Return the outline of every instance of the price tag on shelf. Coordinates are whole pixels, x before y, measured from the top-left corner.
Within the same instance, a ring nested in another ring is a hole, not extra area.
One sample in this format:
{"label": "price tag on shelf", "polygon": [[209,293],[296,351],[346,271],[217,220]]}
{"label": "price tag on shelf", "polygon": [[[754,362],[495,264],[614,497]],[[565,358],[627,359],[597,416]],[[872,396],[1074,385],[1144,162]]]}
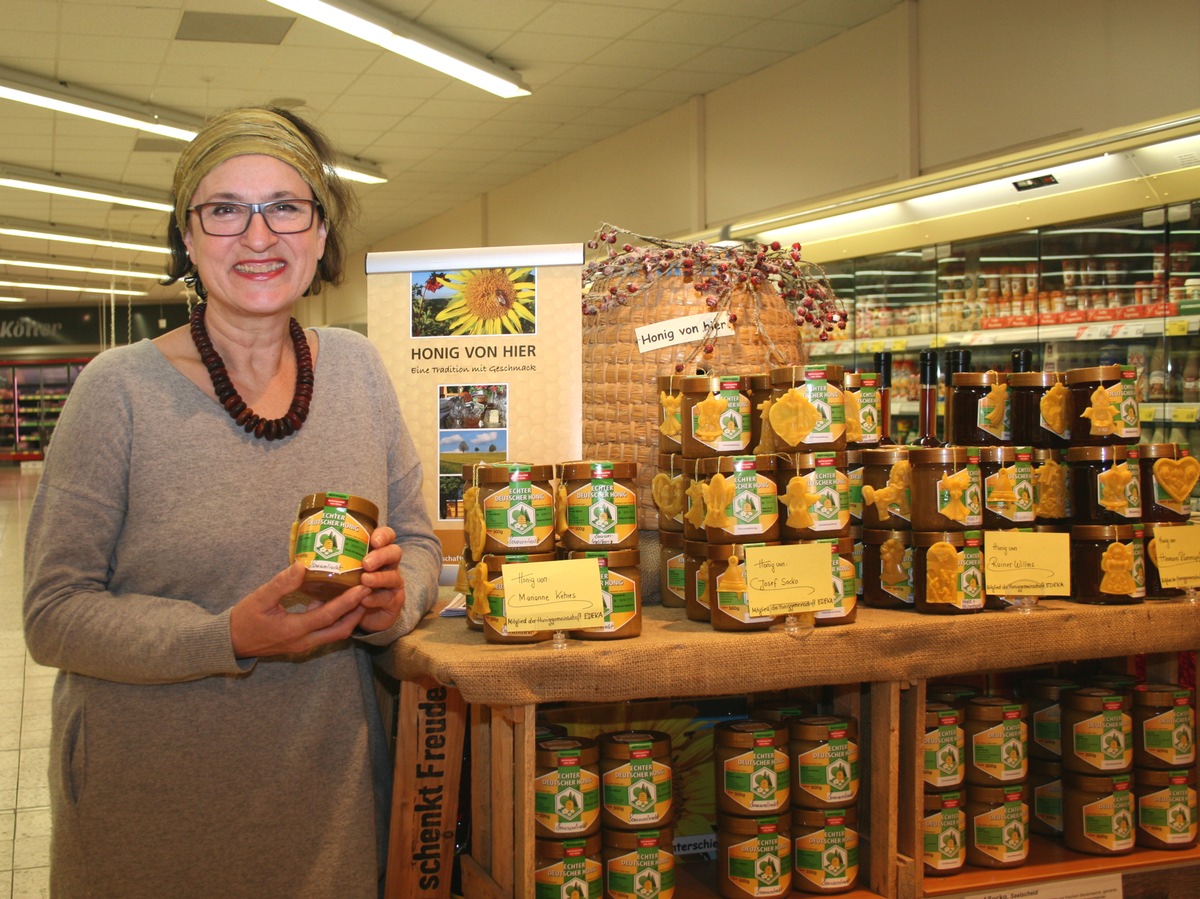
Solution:
{"label": "price tag on shelf", "polygon": [[895,352],[902,352],[908,349],[908,340],[902,338],[891,341],[890,349]]}
{"label": "price tag on shelf", "polygon": [[1139,421],[1145,423],[1156,421],[1157,410],[1157,406],[1153,405],[1141,404],[1139,407]]}
{"label": "price tag on shelf", "polygon": [[1188,321],[1183,318],[1173,318],[1166,321],[1164,327],[1164,334],[1167,336],[1186,336],[1188,333]]}
{"label": "price tag on shelf", "polygon": [[1105,324],[1094,324],[1083,327],[1077,339],[1082,340],[1101,340],[1108,339],[1111,333],[1111,325]]}
{"label": "price tag on shelf", "polygon": [[873,353],[885,351],[885,342],[881,340],[872,340],[869,345],[869,351]]}
{"label": "price tag on shelf", "polygon": [[1175,406],[1171,412],[1171,421],[1174,423],[1195,423],[1197,420],[1197,413],[1200,408],[1191,404],[1184,406]]}
{"label": "price tag on shelf", "polygon": [[930,347],[933,349],[939,349],[947,346],[948,341],[946,336],[941,334],[932,336]]}
{"label": "price tag on shelf", "polygon": [[1115,325],[1112,332],[1112,338],[1140,338],[1145,336],[1145,322],[1126,322]]}

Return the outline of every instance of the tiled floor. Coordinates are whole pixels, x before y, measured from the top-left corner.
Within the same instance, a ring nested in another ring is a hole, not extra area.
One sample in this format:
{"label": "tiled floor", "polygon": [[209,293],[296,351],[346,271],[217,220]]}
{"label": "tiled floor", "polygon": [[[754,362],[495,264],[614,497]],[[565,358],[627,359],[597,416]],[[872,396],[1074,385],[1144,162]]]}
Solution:
{"label": "tiled floor", "polygon": [[17,467],[0,462],[0,899],[19,899],[48,896],[48,866],[50,830],[47,777],[51,691],[56,670],[37,666],[26,654],[21,623],[22,556],[25,527],[38,475],[21,473]]}

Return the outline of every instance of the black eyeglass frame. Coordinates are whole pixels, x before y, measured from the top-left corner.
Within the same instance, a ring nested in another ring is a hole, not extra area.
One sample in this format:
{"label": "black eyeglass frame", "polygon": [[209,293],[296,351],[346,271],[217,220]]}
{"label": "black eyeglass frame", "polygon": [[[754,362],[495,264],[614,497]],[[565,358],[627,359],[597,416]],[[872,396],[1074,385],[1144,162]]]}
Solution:
{"label": "black eyeglass frame", "polygon": [[[197,204],[186,209],[187,213],[195,213],[204,233],[210,236],[227,237],[240,236],[248,230],[254,214],[259,214],[270,231],[278,235],[303,233],[311,229],[318,213],[323,212],[321,204],[316,199],[296,198],[282,198],[258,203],[245,203],[229,201],[220,201]],[[247,210],[244,227],[239,231],[227,233],[213,233],[207,229],[202,211],[206,207],[231,206]],[[278,231],[264,212],[268,207],[287,203],[297,203],[310,209],[310,215],[306,226],[293,231]]]}

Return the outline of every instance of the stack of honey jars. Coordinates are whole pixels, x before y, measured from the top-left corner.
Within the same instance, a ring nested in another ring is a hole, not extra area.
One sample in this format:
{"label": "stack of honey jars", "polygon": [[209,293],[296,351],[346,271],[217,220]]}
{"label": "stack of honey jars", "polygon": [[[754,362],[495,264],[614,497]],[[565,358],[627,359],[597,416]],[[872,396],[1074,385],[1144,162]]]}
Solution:
{"label": "stack of honey jars", "polygon": [[762,718],[719,722],[714,729],[714,766],[717,821],[717,879],[720,895],[726,899],[757,899],[787,895],[793,884],[791,797],[794,789],[788,723]]}
{"label": "stack of honey jars", "polygon": [[955,874],[961,870],[966,858],[966,830],[964,778],[965,749],[962,706],[955,695],[954,702],[927,699],[921,747],[923,789],[922,850],[924,875],[937,877]]}
{"label": "stack of honey jars", "polygon": [[557,533],[560,559],[596,559],[599,566],[604,607],[603,625],[569,631],[572,637],[583,639],[622,639],[640,635],[642,626],[642,600],[636,482],[637,463],[601,460],[562,463],[559,470]]}
{"label": "stack of honey jars", "polygon": [[[652,491],[659,511],[664,606],[683,604],[688,617],[727,631],[763,630],[774,622],[776,617],[750,615],[744,569],[746,546],[822,542],[830,547],[830,574],[836,594],[835,607],[815,613],[817,624],[851,623],[856,615],[857,579],[850,525],[850,488],[846,454],[848,428],[842,367],[831,364],[775,368],[768,374],[733,377],[708,375],[660,377],[660,454]],[[853,414],[852,435],[862,439],[861,397],[871,404],[864,416],[873,435],[879,428],[872,383],[850,392]]]}
{"label": "stack of honey jars", "polygon": [[599,896],[603,887],[603,867],[601,827],[601,785],[599,763],[600,752],[595,740],[584,737],[556,736],[539,739],[536,744],[534,795],[535,862],[534,880],[537,894],[570,895],[573,889],[581,896]]}
{"label": "stack of honey jars", "polygon": [[468,597],[467,625],[482,630],[487,641],[493,643],[530,643],[551,639],[550,631],[509,632],[505,614],[502,566],[507,563],[541,562],[555,559],[555,510],[554,469],[552,465],[514,462],[464,466],[464,547],[457,588]]}
{"label": "stack of honey jars", "polygon": [[964,700],[964,711],[966,855],[966,864],[989,868],[1014,868],[1026,862],[1029,849],[1030,799],[1028,751],[1027,703],[1007,696],[977,695]]}
{"label": "stack of honey jars", "polygon": [[859,873],[859,796],[861,789],[858,727],[853,716],[811,715],[787,720],[790,740],[789,748],[793,777],[791,797],[791,833],[793,844],[792,882],[794,891],[815,894],[834,894],[849,891],[857,885]]}
{"label": "stack of honey jars", "polygon": [[1132,689],[1133,757],[1133,788],[1136,806],[1136,845],[1153,849],[1172,850],[1189,848],[1196,844],[1198,832],[1196,778],[1195,717],[1192,689],[1172,684],[1139,684]]}
{"label": "stack of honey jars", "polygon": [[670,735],[659,731],[622,731],[599,736],[599,764],[601,787],[601,833],[605,899],[636,899],[648,896],[670,899],[675,893],[675,866],[673,822],[676,808]]}

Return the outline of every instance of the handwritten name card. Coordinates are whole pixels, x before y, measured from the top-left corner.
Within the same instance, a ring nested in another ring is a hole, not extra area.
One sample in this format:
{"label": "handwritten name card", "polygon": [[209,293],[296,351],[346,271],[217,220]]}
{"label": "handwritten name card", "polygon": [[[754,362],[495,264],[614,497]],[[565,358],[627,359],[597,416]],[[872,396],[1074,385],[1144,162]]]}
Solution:
{"label": "handwritten name card", "polygon": [[508,632],[517,633],[548,630],[563,630],[602,626],[604,622],[605,604],[601,583],[598,559],[576,559],[544,562],[503,564],[501,568],[504,588],[504,610]]}
{"label": "handwritten name card", "polygon": [[1161,586],[1173,588],[1200,587],[1200,527],[1154,527],[1152,551],[1157,563]]}
{"label": "handwritten name card", "polygon": [[1070,541],[1067,533],[1005,532],[985,532],[984,555],[986,593],[1019,596],[1069,596],[1071,591],[1070,570]]}
{"label": "handwritten name card", "polygon": [[830,544],[815,543],[783,546],[746,546],[745,575],[749,615],[763,617],[820,611],[834,608],[836,603],[833,581]]}

